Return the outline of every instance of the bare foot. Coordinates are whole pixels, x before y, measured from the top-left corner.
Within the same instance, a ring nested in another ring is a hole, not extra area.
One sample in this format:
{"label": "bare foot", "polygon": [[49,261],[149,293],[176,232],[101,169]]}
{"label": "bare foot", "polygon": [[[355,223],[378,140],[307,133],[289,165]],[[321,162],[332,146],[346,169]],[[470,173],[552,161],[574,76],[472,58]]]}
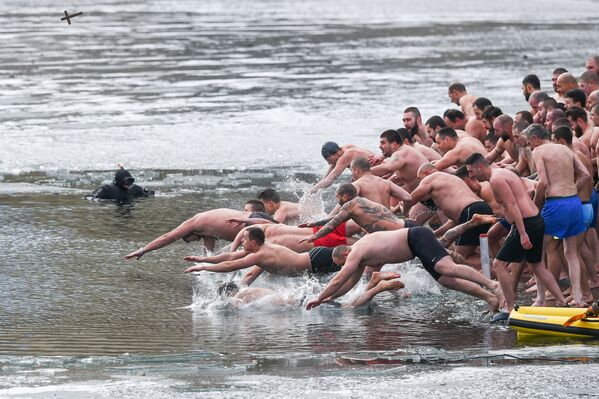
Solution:
{"label": "bare foot", "polygon": [[471,221],[477,225],[490,224],[497,222],[498,218],[492,215],[480,214],[474,214],[471,219]]}
{"label": "bare foot", "polygon": [[402,276],[398,273],[392,272],[373,272],[371,277],[367,285],[366,290],[368,290],[374,287],[380,282],[384,280],[389,280],[401,277]]}
{"label": "bare foot", "polygon": [[491,314],[496,313],[499,309],[500,305],[500,301],[499,300],[496,296],[492,296],[487,302],[488,302],[489,310]]}
{"label": "bare foot", "polygon": [[543,307],[547,304],[543,301],[541,301],[537,299],[531,306],[536,307]]}
{"label": "bare foot", "polygon": [[500,284],[497,282],[494,284],[496,285],[494,289],[493,288],[493,293],[497,298],[499,302],[499,304],[503,304],[505,302],[505,298],[502,291]]}
{"label": "bare foot", "polygon": [[381,293],[382,291],[393,290],[397,290],[401,289],[405,287],[404,283],[399,280],[382,280],[376,285],[381,289]]}

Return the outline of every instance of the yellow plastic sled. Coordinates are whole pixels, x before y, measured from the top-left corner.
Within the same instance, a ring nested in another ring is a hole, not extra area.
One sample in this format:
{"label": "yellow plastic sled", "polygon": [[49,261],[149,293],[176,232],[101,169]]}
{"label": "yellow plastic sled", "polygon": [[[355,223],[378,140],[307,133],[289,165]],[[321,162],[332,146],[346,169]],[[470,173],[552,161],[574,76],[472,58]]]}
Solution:
{"label": "yellow plastic sled", "polygon": [[599,338],[599,317],[591,317],[576,321],[571,325],[566,328],[563,324],[571,317],[585,312],[587,308],[526,307],[525,307],[521,306],[515,308],[510,314],[507,324],[518,332],[518,336],[523,335],[546,335],[576,337],[592,337]]}

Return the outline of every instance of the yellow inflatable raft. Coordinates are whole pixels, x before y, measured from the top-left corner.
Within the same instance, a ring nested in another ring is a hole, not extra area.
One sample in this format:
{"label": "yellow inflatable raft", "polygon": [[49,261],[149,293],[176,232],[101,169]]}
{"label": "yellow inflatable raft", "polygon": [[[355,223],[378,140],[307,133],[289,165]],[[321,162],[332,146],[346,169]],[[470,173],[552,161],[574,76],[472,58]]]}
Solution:
{"label": "yellow inflatable raft", "polygon": [[599,338],[599,317],[591,317],[576,321],[571,325],[567,327],[563,326],[564,322],[574,315],[580,314],[585,312],[588,308],[567,308],[545,307],[527,307],[521,306],[515,308],[510,314],[507,324],[518,332],[518,336],[523,335],[546,335],[578,337],[592,337]]}

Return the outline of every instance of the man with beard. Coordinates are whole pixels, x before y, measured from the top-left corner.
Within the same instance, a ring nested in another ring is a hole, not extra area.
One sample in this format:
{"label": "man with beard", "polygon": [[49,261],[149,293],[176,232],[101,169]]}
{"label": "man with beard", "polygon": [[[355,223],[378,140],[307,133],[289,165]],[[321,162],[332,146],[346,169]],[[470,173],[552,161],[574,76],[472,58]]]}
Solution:
{"label": "man with beard", "polygon": [[455,130],[448,128],[442,128],[437,134],[435,138],[438,147],[444,154],[443,158],[433,164],[439,170],[444,170],[452,166],[461,166],[467,157],[477,152],[487,154],[486,148],[484,146],[480,141],[472,137],[466,136],[459,138]]}
{"label": "man with beard", "polygon": [[477,120],[476,116],[466,117],[460,110],[454,109],[449,109],[444,112],[443,117],[446,126],[456,130],[456,132],[462,131],[484,143],[485,138],[487,133],[483,123]]}
{"label": "man with beard", "polygon": [[534,91],[530,96],[528,102],[531,107],[531,113],[533,117],[538,119],[538,110],[541,103],[546,100],[550,98],[545,92],[538,91]]}
{"label": "man with beard", "polygon": [[588,122],[587,112],[583,108],[579,107],[571,107],[566,111],[565,115],[568,119],[571,125],[571,128],[575,131],[575,136],[581,140],[588,150],[591,146],[591,138],[593,134],[594,126]]}
{"label": "man with beard", "polygon": [[544,126],[551,132],[554,122],[558,120],[565,117],[565,112],[558,108],[554,108],[556,109],[549,110],[546,115],[545,122]]}
{"label": "man with beard", "polygon": [[553,89],[555,93],[554,98],[556,98],[557,100],[558,92],[557,83],[557,79],[561,74],[569,72],[564,68],[559,67],[561,68],[556,68],[552,73],[552,83]]}
{"label": "man with beard", "polygon": [[541,89],[540,79],[534,74],[526,75],[522,81],[522,92],[525,99],[528,103],[530,95],[534,92]]}
{"label": "man with beard", "polygon": [[494,120],[493,124],[495,136],[500,137],[495,147],[486,157],[487,162],[492,163],[502,154],[506,151],[510,157],[514,162],[518,162],[518,153],[519,147],[514,143],[513,128],[514,121],[508,114],[502,114]]}
{"label": "man with beard", "polygon": [[431,138],[427,136],[426,130],[423,124],[421,115],[419,110],[415,107],[409,107],[404,110],[403,119],[404,127],[409,131],[413,138],[413,140],[422,144],[430,147],[432,143]]}
{"label": "man with beard", "polygon": [[566,92],[565,103],[566,109],[576,106],[581,108],[585,108],[586,104],[586,95],[584,91],[580,89],[573,89]]}

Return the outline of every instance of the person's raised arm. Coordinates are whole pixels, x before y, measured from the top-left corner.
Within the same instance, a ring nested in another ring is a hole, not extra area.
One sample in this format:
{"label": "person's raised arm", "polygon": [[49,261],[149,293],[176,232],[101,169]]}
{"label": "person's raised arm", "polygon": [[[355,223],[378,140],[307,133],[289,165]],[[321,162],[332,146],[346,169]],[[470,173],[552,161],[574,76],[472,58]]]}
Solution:
{"label": "person's raised arm", "polygon": [[330,186],[343,172],[349,165],[351,161],[347,155],[342,155],[337,161],[332,169],[328,174],[309,190],[309,194],[314,194],[319,190]]}
{"label": "person's raised arm", "polygon": [[195,228],[195,220],[197,216],[196,216],[184,222],[176,228],[167,233],[166,233],[152,241],[145,246],[125,256],[124,259],[127,260],[134,258],[138,259],[147,253],[161,248],[170,244],[194,232]]}
{"label": "person's raised arm", "polygon": [[299,241],[299,243],[309,242],[313,242],[318,239],[330,233],[342,223],[350,219],[351,215],[350,211],[351,201],[342,206],[338,214],[336,215],[318,231],[313,235],[309,238],[305,238]]}
{"label": "person's raised arm", "polygon": [[185,273],[188,273],[196,271],[207,271],[221,273],[225,273],[243,269],[253,266],[257,264],[259,260],[259,256],[254,253],[249,254],[244,251],[247,256],[239,259],[231,260],[212,265],[199,265],[191,267],[185,270]]}

